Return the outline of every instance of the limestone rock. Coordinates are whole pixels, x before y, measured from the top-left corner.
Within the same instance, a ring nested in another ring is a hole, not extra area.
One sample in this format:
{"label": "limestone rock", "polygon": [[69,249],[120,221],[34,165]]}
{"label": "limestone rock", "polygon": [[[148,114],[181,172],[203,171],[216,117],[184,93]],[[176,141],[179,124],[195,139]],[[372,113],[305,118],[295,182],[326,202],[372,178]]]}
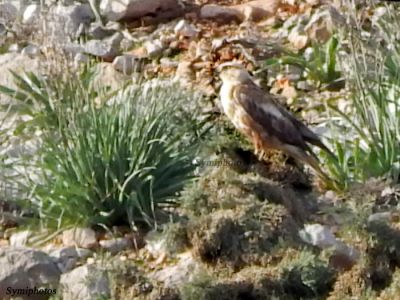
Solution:
{"label": "limestone rock", "polygon": [[183,10],[178,0],[123,0],[119,1],[107,0],[102,0],[100,4],[100,9],[102,14],[106,16],[107,19],[112,21],[125,20],[139,19],[139,18],[151,15],[156,17],[166,17],[171,18],[176,17],[182,14]]}
{"label": "limestone rock", "polygon": [[9,240],[10,244],[10,246],[15,247],[19,247],[26,246],[28,242],[30,237],[32,237],[32,232],[28,230],[24,230],[24,231],[17,232],[11,235]]}
{"label": "limestone rock", "polygon": [[98,245],[97,241],[96,234],[92,229],[88,228],[73,228],[63,232],[62,237],[62,241],[64,246],[73,246],[85,248],[89,249],[92,248],[96,247]]}
{"label": "limestone rock", "polygon": [[274,15],[278,8],[281,0],[255,0],[242,4],[231,6],[224,6],[211,4],[205,5],[201,8],[200,15],[203,18],[214,19],[218,21],[227,21],[234,20],[242,22],[245,21],[256,21],[274,16]]}
{"label": "limestone rock", "polygon": [[27,6],[23,14],[22,18],[22,22],[25,24],[32,24],[39,19],[40,15],[40,5],[36,4],[31,4]]}
{"label": "limestone rock", "polygon": [[129,75],[133,73],[133,72],[137,72],[141,70],[142,65],[139,59],[133,56],[134,55],[124,54],[126,55],[118,56],[114,59],[113,64],[112,64],[115,69],[116,70],[124,74],[125,75]]}
{"label": "limestone rock", "polygon": [[62,289],[62,299],[67,300],[90,300],[103,298],[108,299],[110,298],[110,285],[108,277],[106,273],[102,270],[93,265],[84,265],[62,275],[60,282]]}
{"label": "limestone rock", "polygon": [[116,254],[131,247],[132,247],[132,243],[129,239],[125,238],[115,238],[117,239],[106,240],[102,240],[99,242],[101,247],[102,248],[108,251],[112,254]]}

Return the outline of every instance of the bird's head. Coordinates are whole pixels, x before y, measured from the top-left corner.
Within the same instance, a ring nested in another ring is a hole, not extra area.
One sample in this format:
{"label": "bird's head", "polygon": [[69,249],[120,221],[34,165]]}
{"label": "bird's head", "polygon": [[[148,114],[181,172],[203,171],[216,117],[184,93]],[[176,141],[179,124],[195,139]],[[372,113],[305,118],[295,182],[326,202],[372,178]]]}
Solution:
{"label": "bird's head", "polygon": [[252,81],[252,79],[250,75],[247,70],[246,70],[242,64],[233,62],[227,62],[229,63],[224,63],[219,66],[218,66],[217,70],[221,79],[223,83],[240,84],[242,84],[247,82]]}

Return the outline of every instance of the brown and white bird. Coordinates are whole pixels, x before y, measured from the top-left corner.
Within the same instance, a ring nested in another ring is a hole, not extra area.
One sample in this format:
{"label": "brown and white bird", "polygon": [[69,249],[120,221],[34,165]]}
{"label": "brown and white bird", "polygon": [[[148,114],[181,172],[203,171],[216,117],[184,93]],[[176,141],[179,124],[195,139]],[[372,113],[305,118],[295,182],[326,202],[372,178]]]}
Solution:
{"label": "brown and white bird", "polygon": [[272,95],[265,92],[253,82],[252,78],[242,65],[235,63],[224,63],[218,67],[222,81],[222,86],[220,92],[220,98],[222,106],[224,112],[237,129],[254,143],[255,153],[262,159],[267,149],[275,149],[280,150],[298,160],[308,164],[323,177],[327,179],[327,175],[321,170],[318,159],[311,149],[309,144],[315,145],[334,156],[330,150],[322,143],[318,136],[314,133],[275,100]]}

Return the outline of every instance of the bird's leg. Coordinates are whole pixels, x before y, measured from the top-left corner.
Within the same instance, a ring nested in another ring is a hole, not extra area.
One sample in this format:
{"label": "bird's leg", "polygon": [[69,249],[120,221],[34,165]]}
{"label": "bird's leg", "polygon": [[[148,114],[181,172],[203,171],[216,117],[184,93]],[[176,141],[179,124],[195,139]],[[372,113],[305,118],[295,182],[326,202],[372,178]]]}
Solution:
{"label": "bird's leg", "polygon": [[262,144],[258,138],[254,136],[253,137],[253,142],[255,149],[255,154],[260,162],[261,161],[262,161],[265,155],[265,153],[263,149]]}

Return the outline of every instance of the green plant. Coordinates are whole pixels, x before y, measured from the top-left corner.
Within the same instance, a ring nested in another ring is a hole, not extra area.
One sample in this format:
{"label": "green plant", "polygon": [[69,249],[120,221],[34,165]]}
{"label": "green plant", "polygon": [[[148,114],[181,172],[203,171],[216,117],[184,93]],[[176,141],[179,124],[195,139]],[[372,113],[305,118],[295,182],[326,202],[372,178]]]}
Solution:
{"label": "green plant", "polygon": [[313,43],[311,54],[307,56],[303,53],[298,54],[290,52],[279,58],[274,58],[267,60],[266,64],[267,66],[282,65],[291,65],[299,67],[303,72],[305,78],[317,83],[318,87],[322,84],[330,84],[341,77],[341,73],[337,69],[336,57],[338,49],[338,39],[333,35],[326,44],[324,50],[320,45]]}
{"label": "green plant", "polygon": [[[344,58],[344,65],[348,65],[347,78],[351,92],[351,113],[341,111],[333,105],[328,105],[330,110],[332,130],[333,134],[331,141],[333,147],[339,158],[339,166],[334,166],[328,160],[326,165],[331,166],[332,174],[336,177],[339,173],[346,174],[348,178],[341,178],[342,181],[364,181],[371,177],[388,177],[398,182],[400,174],[400,113],[399,101],[400,97],[400,47],[396,39],[396,34],[400,29],[400,24],[398,20],[400,13],[395,9],[391,9],[389,5],[386,13],[379,18],[378,22],[372,24],[373,37],[363,38],[363,28],[362,24],[352,31],[342,33],[341,39],[350,41],[350,55]],[[374,39],[378,41],[374,47],[370,46],[370,41]]]}
{"label": "green plant", "polygon": [[59,79],[45,80],[32,74],[28,75],[30,81],[15,75],[18,82],[23,83],[16,91],[2,87],[2,91],[14,96],[18,101],[15,112],[31,114],[32,120],[24,123],[19,132],[41,129],[41,146],[36,157],[30,157],[30,163],[35,167],[36,173],[30,180],[27,186],[30,192],[28,201],[39,214],[42,222],[48,225],[66,226],[70,224],[103,225],[109,226],[118,223],[144,222],[153,226],[157,220],[156,212],[158,208],[175,205],[174,197],[193,176],[194,166],[191,161],[195,156],[202,133],[194,106],[197,99],[192,95],[181,92],[173,86],[145,83],[129,86],[112,94],[93,89],[93,74],[85,71],[78,77],[69,77],[61,81]]}

